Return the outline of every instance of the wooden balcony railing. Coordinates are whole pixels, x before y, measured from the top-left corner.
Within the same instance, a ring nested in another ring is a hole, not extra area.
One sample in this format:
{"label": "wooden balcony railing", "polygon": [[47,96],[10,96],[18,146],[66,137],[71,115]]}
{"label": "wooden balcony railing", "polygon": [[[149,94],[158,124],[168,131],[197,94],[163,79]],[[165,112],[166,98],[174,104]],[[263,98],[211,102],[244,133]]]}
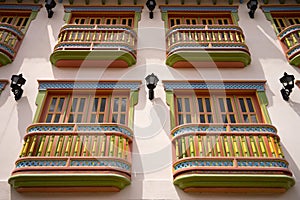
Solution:
{"label": "wooden balcony railing", "polygon": [[[66,188],[78,188],[82,191],[87,188],[90,190],[118,191],[130,183],[131,171],[131,150],[133,133],[128,127],[117,124],[33,124],[27,130],[27,134],[24,138],[24,144],[20,154],[20,158],[16,162],[16,166],[9,181],[18,191],[65,191]],[[79,180],[83,177],[87,180],[84,183]],[[23,182],[28,179],[32,180],[28,183]],[[39,178],[43,177],[43,183]],[[66,181],[61,179],[66,178]],[[64,183],[59,182],[64,181]]]}
{"label": "wooden balcony railing", "polygon": [[83,62],[87,62],[87,65],[96,65],[97,67],[101,66],[101,62],[98,61],[110,61],[109,66],[114,67],[127,67],[136,63],[136,50],[137,36],[135,32],[132,28],[122,25],[78,25],[72,24],[70,25],[65,25],[61,30],[58,39],[58,43],[55,47],[50,59],[53,64],[59,67],[80,67]]}
{"label": "wooden balcony railing", "polygon": [[2,66],[12,62],[14,59],[22,41],[24,36],[24,33],[19,30],[15,26],[8,24],[0,24],[0,53],[1,51],[0,58],[0,66]]}
{"label": "wooden balcony railing", "polygon": [[299,24],[297,25],[293,25],[286,28],[281,32],[278,35],[278,37],[282,43],[288,60],[289,60],[290,64],[300,67],[300,26]]}
{"label": "wooden balcony railing", "polygon": [[250,54],[248,50],[242,30],[238,26],[232,25],[179,25],[171,28],[168,32],[166,37],[167,49],[167,65],[175,67],[189,67],[193,66],[206,67],[210,67],[214,66],[221,67],[244,67],[250,63]]}
{"label": "wooden balcony railing", "polygon": [[272,191],[283,192],[293,186],[295,182],[291,173],[288,168],[288,164],[284,157],[280,144],[280,138],[278,137],[276,128],[272,125],[260,124],[186,124],[176,127],[171,131],[173,147],[173,169],[174,183],[187,192],[194,191],[209,191],[213,188],[218,188],[224,192],[228,189],[234,192],[242,192],[255,190],[261,192],[268,192]]}

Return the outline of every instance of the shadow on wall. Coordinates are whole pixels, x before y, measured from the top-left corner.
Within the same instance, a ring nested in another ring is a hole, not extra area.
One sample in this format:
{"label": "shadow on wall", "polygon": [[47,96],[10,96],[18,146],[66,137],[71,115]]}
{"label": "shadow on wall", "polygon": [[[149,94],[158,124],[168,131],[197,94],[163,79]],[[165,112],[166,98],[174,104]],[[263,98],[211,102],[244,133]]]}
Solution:
{"label": "shadow on wall", "polygon": [[23,138],[26,133],[26,129],[32,122],[32,111],[27,97],[25,96],[20,99],[17,104],[18,122],[18,131],[20,136],[20,140],[21,142]]}
{"label": "shadow on wall", "polygon": [[299,117],[300,115],[300,103],[295,102],[290,99],[289,102],[289,104],[294,111],[298,114]]}

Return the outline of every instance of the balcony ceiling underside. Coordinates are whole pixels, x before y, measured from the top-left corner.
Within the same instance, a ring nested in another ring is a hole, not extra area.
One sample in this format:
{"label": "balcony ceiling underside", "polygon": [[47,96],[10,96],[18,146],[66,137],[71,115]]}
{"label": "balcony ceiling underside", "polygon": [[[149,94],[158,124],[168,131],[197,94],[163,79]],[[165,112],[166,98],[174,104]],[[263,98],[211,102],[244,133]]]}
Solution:
{"label": "balcony ceiling underside", "polygon": [[93,173],[87,173],[89,172],[79,174],[78,172],[74,171],[74,173],[67,173],[63,171],[61,173],[57,173],[53,174],[49,173],[45,174],[36,172],[33,174],[17,174],[10,177],[9,182],[18,192],[104,192],[117,192],[125,187],[130,184],[130,180],[126,177],[118,174],[113,174],[110,172],[109,174]]}
{"label": "balcony ceiling underside", "polygon": [[10,58],[8,58],[10,57],[5,54],[7,53],[1,52],[0,53],[0,66],[2,66],[8,64],[12,62],[12,59]]}
{"label": "balcony ceiling underside", "polygon": [[126,51],[120,50],[86,50],[82,51],[78,50],[59,50],[52,53],[50,59],[52,64],[58,67],[77,67],[75,68],[84,67],[116,67],[120,68],[124,67],[128,67],[136,63],[136,58],[130,53]]}
{"label": "balcony ceiling underside", "polygon": [[209,51],[192,51],[185,50],[181,51],[178,51],[173,53],[167,57],[166,64],[172,67],[228,67],[244,67],[250,63],[251,59],[250,54],[244,51],[215,51],[217,50]]}
{"label": "balcony ceiling underside", "polygon": [[[87,5],[91,4],[90,3],[90,0],[69,0],[64,2],[69,2],[70,4],[77,3],[83,3]],[[234,2],[234,0],[211,0],[212,4],[223,3],[233,4]],[[100,4],[108,4],[112,2],[115,3],[116,1],[107,0],[99,0]],[[277,0],[279,4],[284,4],[290,1],[284,0]],[[127,3],[127,1],[119,0],[117,0],[117,3],[118,4],[120,5],[124,3]],[[165,5],[166,4],[170,4],[174,2],[171,0],[164,0]],[[43,0],[32,0],[33,3],[43,3]],[[269,0],[263,0],[261,1],[265,4],[267,4],[271,1]],[[201,0],[194,0],[196,4],[201,4]],[[24,1],[22,0],[14,0],[18,3],[22,3]],[[132,0],[133,4],[137,4],[138,2],[138,0]],[[184,5],[185,4],[185,0],[180,0],[180,3]],[[297,3],[300,3],[300,0],[293,0]],[[8,2],[8,0],[2,0],[2,2]],[[58,2],[62,2],[62,0],[55,0]],[[244,2],[246,2],[246,0],[241,0]]]}
{"label": "balcony ceiling underside", "polygon": [[295,184],[295,182],[292,177],[286,175],[268,174],[270,175],[258,174],[198,174],[186,174],[178,176],[174,179],[174,184],[178,186],[186,192],[240,192],[279,193],[283,193]]}

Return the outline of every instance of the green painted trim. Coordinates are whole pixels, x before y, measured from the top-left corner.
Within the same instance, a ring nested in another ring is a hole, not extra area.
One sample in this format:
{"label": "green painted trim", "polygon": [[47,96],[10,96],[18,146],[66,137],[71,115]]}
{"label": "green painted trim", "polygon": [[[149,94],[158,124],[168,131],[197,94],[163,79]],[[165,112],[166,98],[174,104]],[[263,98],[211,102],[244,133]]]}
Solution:
{"label": "green painted trim", "polygon": [[228,0],[229,4],[232,5],[233,4],[233,0]]}
{"label": "green painted trim", "polygon": [[296,66],[296,67],[300,67],[300,53],[297,53],[299,54],[295,56],[290,60],[290,64]]}
{"label": "green painted trim", "polygon": [[25,27],[24,30],[21,31],[24,33],[26,33],[31,23],[31,20],[32,22],[35,18],[36,19],[38,12],[39,11],[32,11],[29,18],[28,22]]}
{"label": "green painted trim", "polygon": [[44,102],[46,99],[46,91],[43,91],[39,90],[35,103],[37,105],[37,109],[35,113],[34,120],[33,118],[33,123],[38,123],[39,121],[40,116],[42,111],[43,105],[44,107]]}
{"label": "green painted trim", "polygon": [[67,23],[69,23],[71,19],[72,13],[70,12],[65,12],[63,20]]}
{"label": "green painted trim", "polygon": [[193,187],[214,187],[214,188],[218,187],[243,188],[283,188],[288,189],[292,187],[295,183],[294,178],[286,175],[275,175],[269,174],[271,175],[247,174],[191,174],[189,175],[182,175],[174,179],[174,184],[178,186],[182,189]]}
{"label": "green painted trim", "polygon": [[269,2],[269,0],[263,0],[264,5],[265,4],[268,4]]}
{"label": "green painted trim", "polygon": [[239,51],[218,52],[214,51],[213,52],[205,51],[194,51],[192,52],[188,51],[184,51],[184,48],[182,51],[176,52],[167,57],[166,62],[166,64],[172,67],[175,63],[180,61],[195,62],[207,61],[216,62],[241,62],[246,66],[251,63],[251,58],[249,54],[245,52]]}
{"label": "green painted trim", "polygon": [[4,65],[8,65],[6,64],[12,63],[13,60],[8,57],[8,56],[1,52],[0,53],[0,68],[2,64],[2,67]]}
{"label": "green painted trim", "polygon": [[234,24],[238,26],[239,17],[237,12],[231,12],[232,19]]}
{"label": "green painted trim", "polygon": [[276,34],[280,34],[279,33],[277,29],[274,21],[270,12],[264,12],[266,19],[271,22],[271,26],[272,25],[274,30]]}
{"label": "green painted trim", "polygon": [[265,91],[257,91],[257,96],[259,103],[262,113],[263,116],[262,116],[267,124],[272,124],[269,114],[267,109],[268,101]]}
{"label": "green painted trim", "polygon": [[162,12],[161,14],[161,18],[164,22],[165,29],[168,30],[168,13],[166,12]]}
{"label": "green painted trim", "polygon": [[130,104],[128,116],[128,127],[132,129],[133,129],[134,125],[134,108],[135,106],[138,102],[138,91],[131,91],[130,94]]}
{"label": "green painted trim", "polygon": [[134,21],[134,29],[138,30],[137,29],[138,27],[138,23],[141,19],[141,12],[135,12]]}
{"label": "green painted trim", "polygon": [[8,181],[11,186],[15,188],[26,187],[84,187],[116,187],[120,189],[124,188],[132,182],[127,178],[123,176],[115,174],[20,174],[18,175],[14,175],[10,177]]}
{"label": "green painted trim", "polygon": [[173,91],[166,91],[166,102],[168,106],[169,104],[170,110],[170,121],[171,129],[175,128],[176,125],[175,116],[176,118],[175,113],[175,108],[174,95]]}
{"label": "green painted trim", "polygon": [[51,64],[55,65],[57,61],[62,60],[112,60],[112,61],[117,60],[121,60],[125,61],[130,67],[136,63],[136,58],[131,54],[125,51],[119,50],[110,50],[112,51],[106,50],[108,51],[104,50],[98,51],[96,50],[90,51],[70,50],[59,50],[51,54],[50,58]]}

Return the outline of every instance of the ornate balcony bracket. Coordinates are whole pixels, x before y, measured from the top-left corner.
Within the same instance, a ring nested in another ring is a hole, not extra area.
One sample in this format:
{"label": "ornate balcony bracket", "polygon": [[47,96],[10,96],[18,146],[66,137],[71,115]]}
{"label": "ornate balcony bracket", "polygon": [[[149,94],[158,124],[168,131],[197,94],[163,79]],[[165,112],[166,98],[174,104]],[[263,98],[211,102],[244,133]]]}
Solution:
{"label": "ornate balcony bracket", "polygon": [[230,25],[223,26],[211,25],[195,26],[179,25],[171,28],[167,33],[166,39],[167,47],[167,55],[166,64],[173,67],[243,67],[249,64],[251,60],[250,54],[247,47],[244,42],[244,36],[242,31],[238,26]]}
{"label": "ornate balcony bracket", "polygon": [[280,144],[280,140],[275,127],[267,124],[184,124],[174,128],[171,132],[173,147],[173,170],[174,184],[186,192],[254,192],[273,193],[284,192],[294,185],[295,181],[291,172],[288,168],[288,163],[284,158]]}
{"label": "ornate balcony bracket", "polygon": [[0,66],[2,66],[11,63],[14,59],[22,41],[24,37],[24,33],[17,29],[15,26],[7,24],[0,24],[1,39],[0,40]]}
{"label": "ornate balcony bracket", "polygon": [[128,67],[136,63],[136,49],[137,35],[132,28],[125,26],[118,25],[114,26],[96,25],[76,25],[65,25],[60,31],[58,44],[55,46],[54,51],[51,55],[50,58],[51,63],[58,67]]}
{"label": "ornate balcony bracket", "polygon": [[114,192],[119,191],[131,183],[131,146],[133,138],[133,133],[131,129],[124,125],[112,123],[90,124],[68,124],[34,124],[28,127],[20,157],[16,162],[14,171],[9,179],[9,183],[19,192],[46,192],[107,191]]}
{"label": "ornate balcony bracket", "polygon": [[290,63],[291,64],[295,66],[300,67],[300,42],[298,38],[297,40],[299,33],[300,35],[300,25],[293,25],[286,28],[281,32],[278,35],[279,40],[280,40],[283,45],[284,49],[286,49],[286,56]]}

